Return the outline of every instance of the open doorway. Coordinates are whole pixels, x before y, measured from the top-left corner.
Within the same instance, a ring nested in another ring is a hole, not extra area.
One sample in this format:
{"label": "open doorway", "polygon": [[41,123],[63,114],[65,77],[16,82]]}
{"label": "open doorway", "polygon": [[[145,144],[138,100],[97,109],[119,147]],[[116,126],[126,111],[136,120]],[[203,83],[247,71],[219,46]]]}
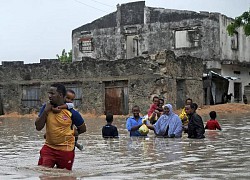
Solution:
{"label": "open doorway", "polygon": [[237,82],[235,82],[234,85],[234,102],[241,102],[242,100],[242,84]]}
{"label": "open doorway", "polygon": [[138,46],[138,36],[136,35],[130,35],[126,37],[126,59],[130,59],[134,57],[137,57],[139,55]]}
{"label": "open doorway", "polygon": [[177,85],[177,95],[176,108],[179,109],[184,107],[185,101],[185,80],[178,80],[176,81]]}

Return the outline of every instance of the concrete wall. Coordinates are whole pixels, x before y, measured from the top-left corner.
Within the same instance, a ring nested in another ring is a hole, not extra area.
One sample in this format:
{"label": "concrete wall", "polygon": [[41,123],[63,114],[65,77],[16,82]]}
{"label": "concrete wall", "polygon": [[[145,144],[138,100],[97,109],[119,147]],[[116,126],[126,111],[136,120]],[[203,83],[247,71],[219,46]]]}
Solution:
{"label": "concrete wall", "polygon": [[[222,65],[222,71],[221,73],[226,76],[230,76],[235,78],[233,80],[229,80],[229,87],[228,94],[232,93],[234,96],[234,83],[241,83],[242,90],[241,93],[242,97],[244,93],[244,86],[249,85],[250,83],[250,66],[248,65],[245,66],[241,65]],[[239,74],[235,74],[234,71],[238,71],[241,73]],[[234,97],[232,97],[232,102],[234,102]],[[241,100],[240,102],[242,102]]]}
{"label": "concrete wall", "polygon": [[[123,4],[117,7],[117,11],[88,24],[82,26],[72,31],[73,61],[80,61],[84,56],[100,59],[112,60],[119,59],[126,59],[127,40],[127,36],[134,35],[138,35],[138,54],[139,56],[146,52],[152,54],[165,49],[174,51],[178,56],[183,55],[189,55],[204,59],[220,59],[220,33],[219,14],[215,13],[186,11],[147,7],[146,8],[144,1],[138,2]],[[179,48],[176,47],[177,41],[184,41],[181,39],[177,39],[179,31],[194,31],[197,40],[192,39],[193,37],[189,36],[188,39],[195,42],[196,45],[187,47]],[[79,51],[79,40],[86,37],[92,39],[93,50],[89,52],[83,52]],[[108,20],[112,21],[103,26]]]}
{"label": "concrete wall", "polygon": [[23,64],[23,62],[3,62],[0,68],[0,74],[2,78],[0,79],[1,97],[3,104],[4,113],[16,112],[23,113],[27,113],[33,110],[37,111],[40,108],[30,109],[24,108],[21,103],[23,88],[24,85],[39,85],[41,92],[40,102],[46,102],[48,99],[47,94],[47,90],[51,84],[56,82],[65,83],[77,83],[81,85],[82,91],[82,104],[77,108],[84,113],[88,113],[86,112],[101,114],[103,113],[105,104],[104,91],[105,81],[111,81],[124,80],[128,81],[129,99],[129,109],[136,104],[140,106],[144,114],[147,111],[151,102],[150,95],[157,94],[165,98],[165,101],[174,105],[176,104],[176,79],[184,79],[186,82],[186,88],[185,96],[190,97],[201,106],[203,101],[202,77],[203,67],[201,59],[195,58],[189,56],[175,57],[174,53],[170,51],[158,53],[149,57],[140,57],[132,59],[110,61],[85,58],[80,62],[66,63],[61,63],[57,60],[41,60],[41,62],[36,64]]}

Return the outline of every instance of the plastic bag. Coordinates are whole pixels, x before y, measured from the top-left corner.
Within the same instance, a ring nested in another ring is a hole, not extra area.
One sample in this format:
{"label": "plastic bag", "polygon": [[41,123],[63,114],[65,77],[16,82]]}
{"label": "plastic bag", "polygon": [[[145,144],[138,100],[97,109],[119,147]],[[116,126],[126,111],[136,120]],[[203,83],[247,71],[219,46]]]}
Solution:
{"label": "plastic bag", "polygon": [[143,135],[147,135],[149,133],[149,129],[148,128],[144,123],[139,129],[140,134]]}

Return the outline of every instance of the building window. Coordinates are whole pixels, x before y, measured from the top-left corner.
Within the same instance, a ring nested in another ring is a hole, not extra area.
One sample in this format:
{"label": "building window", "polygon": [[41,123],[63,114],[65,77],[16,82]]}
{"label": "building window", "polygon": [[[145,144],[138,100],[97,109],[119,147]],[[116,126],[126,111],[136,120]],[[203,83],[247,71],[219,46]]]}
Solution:
{"label": "building window", "polygon": [[139,55],[139,39],[137,35],[130,35],[126,37],[126,59],[130,59],[135,57]]}
{"label": "building window", "polygon": [[75,97],[74,101],[73,102],[73,103],[76,109],[78,107],[82,104],[82,87],[81,83],[70,83],[68,84],[64,84],[66,88],[66,89],[70,89],[74,91],[76,96]]}
{"label": "building window", "polygon": [[200,39],[200,35],[198,31],[199,30],[195,30],[189,29],[191,30],[185,30],[175,31],[175,48],[185,48],[198,47],[199,45]]}
{"label": "building window", "polygon": [[21,102],[23,107],[36,108],[40,107],[41,106],[40,95],[40,85],[23,85],[22,88],[22,97]]}
{"label": "building window", "polygon": [[238,50],[238,34],[236,31],[233,36],[231,38],[231,49],[234,50]]}
{"label": "building window", "polygon": [[80,31],[81,35],[86,35],[84,36],[89,35],[92,33],[89,31],[81,31],[81,33]]}
{"label": "building window", "polygon": [[84,53],[88,53],[92,51],[93,51],[93,47],[92,38],[90,37],[84,37],[86,38],[82,38],[78,40],[79,46],[79,51],[80,51]]}
{"label": "building window", "polygon": [[128,34],[138,34],[138,32],[137,27],[135,27],[131,26],[133,27],[128,27],[125,29],[125,33]]}
{"label": "building window", "polygon": [[241,72],[239,71],[234,71],[234,74],[241,74]]}

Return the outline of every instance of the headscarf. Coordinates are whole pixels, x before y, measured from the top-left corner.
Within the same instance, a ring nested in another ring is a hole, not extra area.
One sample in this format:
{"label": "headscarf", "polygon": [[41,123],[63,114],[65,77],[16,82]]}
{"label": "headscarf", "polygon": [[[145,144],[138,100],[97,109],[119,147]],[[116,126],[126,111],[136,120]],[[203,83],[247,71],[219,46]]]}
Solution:
{"label": "headscarf", "polygon": [[174,114],[173,112],[173,109],[171,104],[166,104],[165,103],[164,108],[167,107],[169,109],[169,113],[165,115],[170,116]]}
{"label": "headscarf", "polygon": [[155,133],[158,135],[165,135],[165,134],[167,130],[168,125],[169,127],[168,135],[173,134],[174,134],[178,137],[181,137],[182,128],[182,124],[180,119],[173,111],[172,105],[170,104],[166,104],[165,103],[164,108],[167,107],[169,109],[169,113],[167,114],[163,114],[154,125],[155,129]]}

